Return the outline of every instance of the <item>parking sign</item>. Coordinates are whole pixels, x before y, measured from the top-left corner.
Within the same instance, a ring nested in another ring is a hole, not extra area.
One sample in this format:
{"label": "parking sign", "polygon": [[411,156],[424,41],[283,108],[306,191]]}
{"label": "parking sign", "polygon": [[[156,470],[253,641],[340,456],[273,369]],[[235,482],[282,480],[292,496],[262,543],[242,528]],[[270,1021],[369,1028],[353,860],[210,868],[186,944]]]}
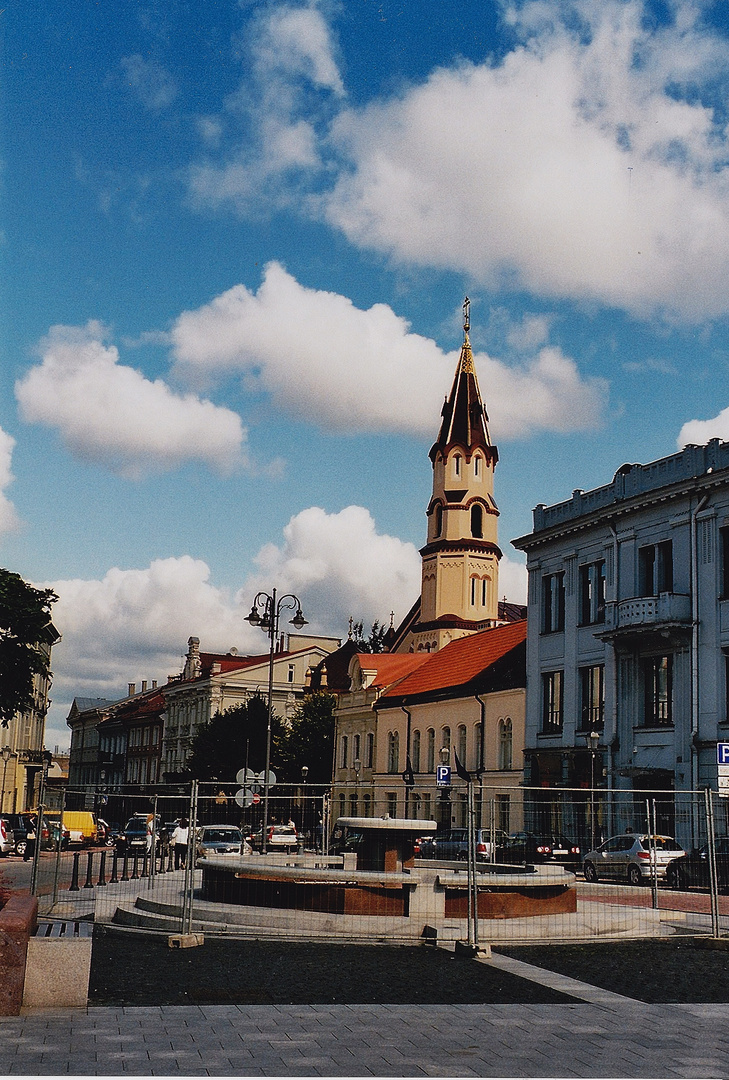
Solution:
{"label": "parking sign", "polygon": [[719,742],[717,745],[717,764],[721,766],[729,766],[729,743],[725,742]]}
{"label": "parking sign", "polygon": [[448,765],[438,765],[436,768],[436,786],[441,787],[451,787],[451,767]]}

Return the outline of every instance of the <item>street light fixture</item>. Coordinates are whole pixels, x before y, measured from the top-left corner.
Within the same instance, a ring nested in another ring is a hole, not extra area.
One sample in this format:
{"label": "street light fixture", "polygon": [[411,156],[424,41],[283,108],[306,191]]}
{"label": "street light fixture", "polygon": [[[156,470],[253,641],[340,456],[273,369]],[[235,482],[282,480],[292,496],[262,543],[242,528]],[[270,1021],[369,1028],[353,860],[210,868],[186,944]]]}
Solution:
{"label": "street light fixture", "polygon": [[590,819],[591,841],[591,849],[594,850],[595,846],[595,761],[600,737],[599,733],[593,730],[586,737],[591,756],[590,763]]}
{"label": "street light fixture", "polygon": [[[260,592],[255,597],[251,611],[246,619],[251,625],[258,626],[268,634],[270,644],[269,655],[268,708],[264,786],[264,810],[262,826],[261,848],[264,855],[267,850],[268,817],[269,801],[271,740],[272,730],[274,658],[281,612],[285,609],[295,610],[295,615],[289,622],[299,631],[308,623],[303,614],[300,601],[294,594],[286,594],[278,598],[275,588],[271,594]],[[259,613],[259,604],[263,610]]]}

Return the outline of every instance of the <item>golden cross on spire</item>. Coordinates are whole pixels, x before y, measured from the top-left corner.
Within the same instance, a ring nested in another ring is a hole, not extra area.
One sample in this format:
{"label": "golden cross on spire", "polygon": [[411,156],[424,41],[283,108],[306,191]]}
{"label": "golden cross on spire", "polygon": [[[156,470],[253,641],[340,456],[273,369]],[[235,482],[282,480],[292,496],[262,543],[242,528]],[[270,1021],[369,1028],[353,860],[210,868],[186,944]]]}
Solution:
{"label": "golden cross on spire", "polygon": [[467,335],[470,328],[470,299],[466,296],[463,304],[464,320],[464,330]]}

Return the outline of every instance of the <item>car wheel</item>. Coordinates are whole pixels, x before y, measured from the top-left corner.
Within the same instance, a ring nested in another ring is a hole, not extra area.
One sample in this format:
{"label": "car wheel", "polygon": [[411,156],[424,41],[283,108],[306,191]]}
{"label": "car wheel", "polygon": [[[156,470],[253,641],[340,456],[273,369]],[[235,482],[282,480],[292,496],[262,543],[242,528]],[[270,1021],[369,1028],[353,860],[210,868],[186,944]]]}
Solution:
{"label": "car wheel", "polygon": [[643,881],[643,877],[639,868],[634,865],[629,865],[627,875],[628,883],[634,886],[642,885]]}
{"label": "car wheel", "polygon": [[22,857],[25,853],[26,847],[26,840],[21,840],[15,843],[15,854]]}
{"label": "car wheel", "polygon": [[589,862],[584,863],[584,875],[585,881],[592,883],[598,882],[598,875],[595,866]]}

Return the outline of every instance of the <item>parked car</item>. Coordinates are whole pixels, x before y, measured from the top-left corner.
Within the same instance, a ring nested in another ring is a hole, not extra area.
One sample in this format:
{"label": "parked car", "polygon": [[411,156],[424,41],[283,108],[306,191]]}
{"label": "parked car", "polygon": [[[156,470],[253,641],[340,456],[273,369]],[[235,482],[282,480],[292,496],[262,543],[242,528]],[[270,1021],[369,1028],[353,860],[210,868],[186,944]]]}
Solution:
{"label": "parked car", "polygon": [[[416,841],[416,856],[423,858],[434,858],[448,860],[466,861],[468,857],[468,832],[466,828],[457,828],[429,837],[423,837]],[[477,829],[475,838],[476,846],[476,858],[480,860],[487,860],[491,858],[493,846],[490,829]],[[507,834],[497,829],[494,836],[497,849],[507,841]]]}
{"label": "parked car", "polygon": [[505,863],[526,864],[556,863],[568,867],[578,867],[581,862],[581,850],[579,845],[560,833],[541,833],[524,831],[512,834],[497,849],[497,861]]}
{"label": "parked car", "polygon": [[[289,852],[296,852],[298,848],[298,835],[295,826],[274,824],[268,825],[266,850],[283,850]],[[262,851],[262,827],[249,838],[251,845],[256,851]]]}
{"label": "parked car", "polygon": [[32,820],[31,815],[26,813],[6,815],[5,819],[9,824],[13,837],[13,853],[19,856],[23,856],[26,848],[26,839]]}
{"label": "parked car", "polygon": [[[138,854],[144,854],[147,848],[147,814],[136,814],[131,817],[125,826],[124,830],[117,836],[116,848],[119,853]],[[160,841],[159,820],[156,829],[156,846]]]}
{"label": "parked car", "polygon": [[201,858],[210,855],[239,856],[250,852],[250,846],[244,840],[240,829],[230,825],[208,825],[198,829],[196,833],[196,855]]}
{"label": "parked car", "polygon": [[649,882],[653,874],[653,851],[655,851],[655,873],[659,880],[665,879],[668,865],[674,860],[686,854],[672,836],[625,833],[611,838],[585,856],[583,867],[585,879],[592,882],[604,879],[626,880],[634,886]]}
{"label": "parked car", "polygon": [[[710,888],[709,843],[673,860],[666,868],[666,881],[671,887],[684,889],[694,885]],[[729,888],[729,837],[716,837],[715,842],[715,854],[717,885],[722,888]]]}
{"label": "parked car", "polygon": [[10,854],[14,851],[14,838],[12,829],[8,818],[4,816],[0,818],[0,855],[3,856]]}
{"label": "parked car", "polygon": [[[26,850],[28,833],[31,828],[35,832],[36,815],[29,813],[5,815],[6,828],[12,835],[12,849],[7,853],[23,856]],[[42,850],[57,849],[61,832],[59,820],[44,816],[40,846]],[[70,839],[70,833],[64,823],[61,842],[62,849],[68,848]]]}

